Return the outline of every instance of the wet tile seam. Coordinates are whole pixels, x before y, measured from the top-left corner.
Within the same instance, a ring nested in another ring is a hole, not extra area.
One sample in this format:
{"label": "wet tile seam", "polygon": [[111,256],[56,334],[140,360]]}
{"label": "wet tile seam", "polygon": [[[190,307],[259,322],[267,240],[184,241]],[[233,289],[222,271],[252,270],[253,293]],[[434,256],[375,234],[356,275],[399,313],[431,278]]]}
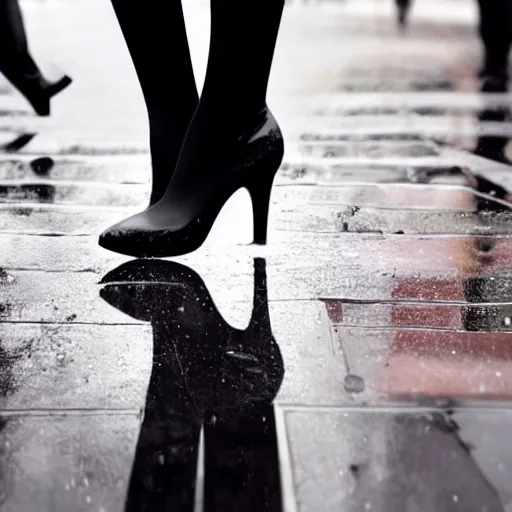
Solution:
{"label": "wet tile seam", "polygon": [[[512,239],[512,233],[441,233],[424,233],[420,232],[416,233],[386,233],[380,230],[355,231],[349,232],[338,230],[317,230],[311,229],[305,230],[301,229],[281,228],[275,228],[275,231],[281,233],[298,233],[304,237],[314,237],[320,235],[328,235],[329,238],[338,239],[345,237],[359,238],[363,240],[377,240],[384,241],[391,238],[428,240],[431,239],[475,239],[479,238],[490,239]],[[48,238],[55,237],[70,238],[83,237],[91,239],[97,237],[96,233],[86,232],[67,232],[55,231],[49,232],[13,231],[0,229],[0,236],[5,235],[21,237],[35,237]],[[245,244],[236,244],[237,247],[245,247]],[[269,247],[275,246],[278,244],[269,244]],[[430,213],[437,210],[426,210]]]}
{"label": "wet tile seam", "polygon": [[330,413],[334,412],[351,413],[378,413],[382,414],[399,413],[412,413],[423,414],[431,412],[448,411],[460,411],[491,413],[499,413],[512,414],[512,403],[508,402],[497,402],[493,404],[467,401],[454,403],[453,401],[447,401],[438,405],[428,405],[406,404],[401,403],[381,405],[382,404],[370,405],[325,405],[282,403],[276,403],[275,407],[285,415],[290,412],[303,412]]}
{"label": "wet tile seam", "polygon": [[94,269],[87,268],[81,269],[55,269],[35,268],[15,267],[3,266],[1,270],[7,270],[15,272],[40,272],[46,274],[86,274],[99,275],[99,272]]}
{"label": "wet tile seam", "polygon": [[12,231],[4,231],[0,230],[0,235],[5,235],[26,236],[47,238],[52,237],[70,237],[74,238],[79,237],[93,237],[94,235],[89,232],[87,233],[74,233],[54,231],[55,232],[34,232],[26,231],[28,232]]}
{"label": "wet tile seam", "polygon": [[[397,146],[404,147],[420,145],[433,149],[437,149],[441,147],[438,143],[429,139],[423,140],[406,140],[386,139],[377,141],[385,146]],[[299,140],[300,146],[311,146],[315,147],[318,146],[323,147],[326,142],[318,140],[304,141]],[[351,145],[352,141],[338,140],[333,140],[328,143],[329,146],[344,146]],[[356,142],[373,144],[376,142],[363,140]],[[291,142],[290,144],[295,144],[298,142]],[[321,119],[325,118],[322,114]],[[398,159],[402,157],[394,157]],[[1,164],[1,157],[0,162]]]}
{"label": "wet tile seam", "polygon": [[[480,109],[484,107],[498,106],[508,106],[509,96],[505,93],[493,93],[485,94],[477,92],[436,92],[430,91],[428,92],[385,92],[345,92],[327,93],[310,95],[307,99],[307,104],[314,105],[316,109],[323,108],[337,109],[341,108],[370,107],[380,107],[384,104],[388,107],[410,108],[425,107],[461,108]],[[298,98],[297,103],[302,100]],[[301,102],[306,102],[305,98]]]}
{"label": "wet tile seam", "polygon": [[143,408],[121,408],[117,409],[113,408],[52,408],[30,409],[22,409],[0,408],[0,417],[51,417],[74,416],[141,416],[143,412]]}
{"label": "wet tile seam", "polygon": [[508,333],[512,334],[512,329],[490,330],[469,331],[464,329],[453,329],[447,328],[425,327],[420,326],[408,327],[398,327],[390,326],[368,325],[348,324],[340,323],[334,323],[333,326],[339,329],[358,329],[374,331],[399,332],[436,332],[457,333],[466,334],[470,332],[473,334],[483,334],[481,335],[492,333]]}
{"label": "wet tile seam", "polygon": [[[477,238],[492,239],[508,239],[512,238],[512,231],[510,234],[504,233],[491,233],[487,234],[479,233],[412,233],[406,233],[402,234],[396,233],[385,233],[379,230],[357,231],[347,232],[339,230],[338,231],[312,230],[284,229],[279,228],[275,231],[286,232],[300,233],[304,236],[330,235],[331,238],[341,239],[343,237],[359,238],[361,240],[375,240],[384,241],[393,238],[408,239],[406,238],[423,240],[436,239],[473,239]],[[23,233],[15,233],[19,235],[23,235]],[[4,233],[0,231],[0,234]]]}
{"label": "wet tile seam", "polygon": [[[94,155],[82,154],[57,154],[51,153],[52,161],[60,163],[82,165],[85,163],[92,163],[96,164],[104,161],[108,163],[115,162],[117,165],[121,161],[132,163],[136,160],[143,162],[149,161],[149,154],[144,154],[140,153],[136,154],[119,153],[115,154],[107,154],[99,153]],[[23,151],[25,152],[16,154],[10,153],[0,153],[0,164],[16,163],[29,163],[33,161],[35,156],[47,156],[45,152],[31,152]]]}
{"label": "wet tile seam", "polygon": [[[5,187],[20,187],[28,185],[52,185],[63,188],[72,188],[76,189],[80,188],[95,189],[101,189],[99,190],[110,189],[119,190],[119,187],[124,188],[137,189],[137,191],[141,188],[149,184],[145,182],[99,181],[101,180],[81,180],[37,178],[37,176],[18,179],[0,179],[0,186]],[[24,204],[21,202],[13,202],[8,203],[11,204]]]}
{"label": "wet tile seam", "polygon": [[[324,230],[316,230],[312,229],[306,230],[286,228],[288,229],[277,228],[276,231],[280,232],[310,234],[315,235],[321,234],[325,235],[327,234],[335,236],[350,235],[358,235],[367,237],[371,236],[384,239],[393,236],[399,236],[403,238],[405,236],[415,237],[442,238],[458,237],[459,238],[512,238],[512,233],[484,233],[480,232],[468,233],[432,232],[412,232],[405,234],[386,232],[381,229],[371,229],[356,231],[342,231],[341,229],[335,230],[333,229],[328,231]],[[474,212],[463,211],[461,212],[451,211],[448,213],[459,214],[474,214]],[[424,212],[431,215],[438,210],[427,210]],[[360,210],[368,211],[371,209],[363,206]],[[3,233],[0,230],[0,235]]]}
{"label": "wet tile seam", "polygon": [[133,211],[135,207],[117,206],[112,206],[106,205],[102,206],[96,205],[85,205],[60,203],[18,202],[13,202],[11,203],[0,203],[0,211],[13,209],[17,210],[21,209],[25,210],[42,211],[64,211],[65,213],[72,212],[105,212],[110,213],[114,212],[119,213],[124,212],[128,213]]}
{"label": "wet tile seam", "polygon": [[[382,157],[376,158],[360,156],[358,157],[323,157],[313,161],[310,156],[307,159],[303,157],[299,157],[284,164],[287,169],[302,169],[306,167],[309,172],[321,172],[332,171],[337,172],[358,170],[359,166],[364,169],[369,168],[374,171],[385,170],[392,172],[403,172],[404,169],[410,169],[415,170],[427,167],[437,169],[443,169],[449,167],[462,166],[460,157],[446,157],[442,155],[429,157],[410,157],[402,158]],[[291,179],[283,172],[284,176],[278,174],[278,177]],[[332,143],[330,141],[324,141],[324,145]]]}
{"label": "wet tile seam", "polygon": [[[331,182],[310,178],[310,181],[296,181],[290,177],[287,181],[274,183],[274,188],[292,188],[301,187],[339,189],[355,187],[387,189],[400,188],[413,188],[421,190],[433,188],[452,190],[461,190],[475,192],[472,188],[440,183],[379,182],[371,183],[359,180],[346,180],[342,182]],[[25,178],[24,179],[8,180],[0,179],[0,186],[5,187],[41,186],[46,185],[60,188],[112,190],[122,192],[119,187],[138,191],[148,185],[146,182],[121,182],[111,181],[105,182],[93,180],[81,180]],[[4,200],[1,204],[16,207],[29,204],[43,205],[47,203],[29,203],[25,201],[12,201]],[[322,158],[322,162],[326,162],[319,171],[333,171],[328,168],[338,164],[333,159]],[[289,166],[310,166],[306,158],[299,162],[287,164]],[[400,167],[400,161],[396,160],[396,168],[385,170],[396,171],[397,175],[404,170]],[[71,203],[50,203],[56,206],[76,206]],[[118,206],[112,206],[116,208],[127,208]],[[287,175],[280,177],[286,179]],[[419,168],[426,167],[422,164]],[[371,170],[380,170],[376,168]]]}
{"label": "wet tile seam", "polygon": [[377,305],[414,305],[437,306],[487,307],[506,306],[512,306],[512,301],[494,302],[478,302],[430,300],[414,299],[352,299],[344,297],[334,296],[320,296],[315,300],[324,301],[335,301],[346,304]]}
{"label": "wet tile seam", "polygon": [[[293,243],[302,242],[304,238],[312,238],[316,239],[319,235],[329,235],[324,238],[336,241],[347,238],[351,238],[359,241],[363,246],[365,241],[379,241],[384,242],[391,239],[412,240],[428,241],[432,239],[483,239],[512,239],[512,234],[500,233],[483,234],[479,233],[472,234],[458,233],[405,233],[401,234],[393,233],[381,233],[376,231],[358,232],[325,231],[321,230],[316,231],[306,230],[283,229],[279,228],[275,231],[282,232],[286,232],[301,233],[301,237],[294,240],[287,240],[283,242],[269,243],[266,247],[271,249],[275,248],[290,247],[294,248]],[[57,232],[53,233],[39,232],[9,231],[4,231],[0,230],[0,235],[8,235],[14,237],[39,237],[43,238],[60,237],[73,239],[77,237],[88,238],[92,240],[97,240],[97,234],[87,233],[75,233]],[[236,244],[236,248],[244,248],[253,249],[252,245]],[[226,252],[218,252],[209,254],[213,256],[226,256]],[[42,269],[21,268],[17,269],[31,271]]]}
{"label": "wet tile seam", "polygon": [[0,320],[0,326],[3,324],[17,325],[15,324],[24,325],[44,325],[67,326],[111,326],[128,326],[132,327],[134,326],[145,327],[149,324],[141,321],[137,322],[110,323],[104,322],[74,322],[76,321],[68,322],[44,321],[16,320]]}
{"label": "wet tile seam", "polygon": [[294,480],[293,473],[293,465],[291,459],[291,444],[288,436],[285,417],[286,411],[277,404],[274,404],[274,409],[276,428],[278,452],[280,471],[282,498],[282,507],[284,512],[297,512],[297,505],[296,501]]}

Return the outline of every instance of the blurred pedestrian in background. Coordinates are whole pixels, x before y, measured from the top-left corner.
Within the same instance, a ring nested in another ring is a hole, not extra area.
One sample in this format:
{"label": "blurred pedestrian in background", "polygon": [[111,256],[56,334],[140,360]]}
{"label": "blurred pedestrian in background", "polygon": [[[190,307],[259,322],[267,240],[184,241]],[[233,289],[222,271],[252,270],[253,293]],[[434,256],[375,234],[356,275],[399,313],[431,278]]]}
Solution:
{"label": "blurred pedestrian in background", "polygon": [[407,17],[413,0],[395,0],[397,8],[398,23],[400,28],[403,29],[406,27]]}
{"label": "blurred pedestrian in background", "polygon": [[479,30],[484,50],[484,55],[483,64],[480,74],[480,78],[490,78],[498,82],[506,82],[508,79],[508,64],[512,33],[512,0],[478,0],[480,19],[480,23]]}
{"label": "blurred pedestrian in background", "polygon": [[[508,92],[509,70],[509,59],[512,36],[512,0],[478,0],[480,18],[479,31],[483,46],[483,63],[478,75],[481,80],[480,90],[483,93],[504,93]],[[509,137],[505,134],[501,135],[482,133],[477,140],[474,154],[508,165],[512,164],[506,152],[509,141]],[[489,106],[478,113],[478,119],[483,122],[503,123],[511,120],[510,108],[507,103],[503,105]]]}
{"label": "blurred pedestrian in background", "polygon": [[[483,92],[502,92],[508,80],[508,65],[510,49],[512,38],[512,0],[477,0],[479,9],[479,32],[483,47],[483,64],[478,76],[486,81]],[[397,11],[397,20],[400,28],[405,29],[408,20],[408,16],[413,0],[395,0]]]}
{"label": "blurred pedestrian in background", "polygon": [[21,11],[17,0],[0,0],[0,71],[29,102],[39,116],[50,116],[50,102],[51,98],[68,86],[72,82],[69,77],[65,76],[54,82],[50,82],[45,78],[29,53],[28,44]]}

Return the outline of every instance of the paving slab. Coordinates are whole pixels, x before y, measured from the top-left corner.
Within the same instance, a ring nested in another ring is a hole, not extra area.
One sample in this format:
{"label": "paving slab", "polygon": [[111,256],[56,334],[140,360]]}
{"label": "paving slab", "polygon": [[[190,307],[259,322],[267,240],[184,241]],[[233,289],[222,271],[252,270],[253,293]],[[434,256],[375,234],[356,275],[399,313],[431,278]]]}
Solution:
{"label": "paving slab", "polygon": [[[278,265],[282,268],[309,268],[315,266],[329,267],[331,261],[343,263],[343,267],[338,265],[338,272],[344,272],[344,266],[355,278],[361,273],[368,275],[382,275],[402,279],[425,276],[466,277],[485,273],[499,275],[510,266],[510,251],[512,247],[512,239],[508,236],[501,237],[473,236],[389,235],[346,233],[309,233],[273,231],[268,246],[256,247],[236,241],[222,244],[208,243],[195,253],[173,259],[199,269],[200,273],[210,275],[217,269],[219,274],[250,262],[251,258],[258,256],[265,257],[270,267]],[[86,271],[103,273],[133,258],[104,250],[97,245],[97,236],[62,237],[27,236],[23,234],[5,234],[1,236],[5,242],[0,248],[1,267],[7,270],[36,270],[52,272],[75,272]],[[230,255],[226,258],[225,251],[229,246]],[[32,257],[35,253],[39,254],[37,260]]]}
{"label": "paving slab", "polygon": [[460,400],[473,403],[489,401],[509,403],[511,396],[510,380],[512,375],[509,350],[510,332],[488,332],[484,330],[479,332],[427,330],[419,328],[401,329],[391,329],[344,327],[338,326],[333,329],[333,339],[339,359],[346,362],[348,374],[358,376],[364,383],[364,387],[354,399],[375,404],[390,402],[417,403],[424,399]]}
{"label": "paving slab", "polygon": [[[102,294],[108,303],[121,309],[142,294],[148,299],[141,304],[153,318],[152,324],[136,325],[149,317],[126,316],[129,325],[94,325],[4,323],[1,328],[4,363],[0,369],[0,410],[69,409],[133,409],[142,408],[151,371],[151,354],[156,353],[165,341],[159,334],[159,325],[166,323],[168,340],[178,343],[180,339],[180,328],[172,323],[173,314],[169,307],[189,309],[187,303],[167,303],[171,286],[117,284],[106,286]],[[321,304],[316,302],[292,302],[272,303],[270,307],[270,327],[284,365],[284,380],[276,398],[286,403],[336,404],[345,403],[348,397],[343,387],[344,369],[333,355],[333,347],[329,333],[329,324]],[[252,302],[217,303],[218,317],[229,323],[232,330],[245,329],[252,311]],[[206,357],[205,349],[196,349],[197,355],[184,353],[181,362],[181,368],[192,368],[207,364],[197,358]],[[225,332],[211,330],[209,334],[212,347],[224,343]],[[247,343],[263,341],[251,340],[250,331],[245,335]],[[155,294],[161,297],[160,302],[149,301]],[[198,329],[203,318],[197,316]]]}
{"label": "paving slab", "polygon": [[140,424],[140,416],[135,414],[96,414],[92,415],[30,416],[0,416],[1,427],[0,434],[2,449],[1,465],[2,469],[1,504],[3,510],[10,512],[22,510],[29,512],[36,511],[52,512],[57,510],[96,511],[122,511],[130,475],[130,468]]}
{"label": "paving slab", "polygon": [[[222,248],[205,249],[180,261],[193,267],[202,275],[216,299],[222,302],[250,300],[250,288],[252,280],[252,258],[259,255],[267,258],[269,282],[270,301],[309,300],[320,299],[327,303],[338,303],[341,308],[354,307],[344,303],[375,303],[383,301],[389,304],[418,303],[422,302],[459,305],[496,304],[500,316],[512,301],[512,280],[510,274],[510,239],[468,238],[411,238],[399,236],[388,238],[371,237],[357,241],[353,234],[333,240],[328,237],[307,239],[303,237],[292,243],[284,241],[271,248],[259,252],[249,247],[233,247],[231,256],[226,258]],[[43,238],[18,236],[9,239],[15,252],[7,251],[0,289],[0,297],[4,305],[2,315],[3,321],[16,322],[84,323],[127,323],[126,318],[102,302],[99,296],[99,284],[104,274],[131,259],[113,255],[104,259],[94,240],[80,237],[76,246],[72,238]],[[365,323],[375,312],[364,314],[361,308],[361,319],[352,321]],[[38,265],[30,262],[34,252],[41,255]],[[429,313],[415,313],[428,324]],[[230,280],[229,289],[224,285],[228,275]],[[488,322],[496,323],[494,312]],[[402,311],[403,316],[412,315],[412,307],[409,313]],[[303,257],[304,247],[310,248]],[[373,320],[375,326],[382,320]],[[58,255],[52,258],[54,250]],[[454,325],[447,321],[446,326]]]}
{"label": "paving slab", "polygon": [[144,325],[119,326],[42,324],[2,324],[0,325],[2,362],[0,369],[0,411],[13,410],[109,409],[114,410],[130,409],[135,411],[143,407],[151,366],[152,338],[151,328]]}
{"label": "paving slab", "polygon": [[[407,288],[395,295],[396,279],[390,276],[366,275],[351,277],[350,267],[343,272],[334,267],[316,266],[284,269],[278,266],[269,268],[269,294],[271,301],[310,300],[321,299],[356,302],[387,302],[394,303],[427,301],[435,303],[441,302],[457,304],[465,304],[474,302],[511,304],[512,281],[510,276],[496,277],[491,276],[476,284],[485,291],[473,296],[464,293],[464,279],[409,279]],[[3,305],[0,316],[4,322],[83,323],[118,324],[127,322],[125,316],[108,307],[100,300],[98,283],[101,278],[100,274],[83,272],[77,273],[60,272],[50,273],[38,271],[9,271],[6,276],[11,282],[0,287],[0,301]],[[210,274],[205,274],[205,278],[217,300],[224,302],[245,297],[249,294],[248,288],[252,276],[249,270],[237,272],[229,269],[222,273],[217,269]],[[227,274],[231,277],[229,290],[224,289]],[[490,288],[490,293],[486,297],[486,288]]]}
{"label": "paving slab", "polygon": [[511,231],[510,223],[511,219],[509,212],[483,212],[478,214],[471,212],[456,212],[381,210],[374,208],[359,207],[356,212],[353,207],[333,209],[323,206],[309,206],[306,213],[298,209],[291,212],[284,212],[279,216],[278,229],[288,230],[331,233],[350,232],[357,233],[449,235],[508,235]]}
{"label": "paving slab", "polygon": [[[322,232],[370,232],[420,234],[505,234],[510,232],[510,216],[508,204],[497,203],[491,200],[490,208],[477,211],[486,200],[469,188],[445,185],[432,187],[405,185],[396,189],[388,185],[363,183],[338,187],[325,187],[314,189],[306,186],[290,187],[274,187],[271,210],[271,229]],[[142,210],[133,206],[112,206],[100,205],[96,211],[90,204],[41,204],[22,203],[0,205],[0,232],[22,232],[34,234],[91,234],[99,232],[129,215]],[[90,190],[89,200],[94,204],[98,197]],[[130,201],[121,200],[121,205]]]}
{"label": "paving slab", "polygon": [[345,302],[341,300],[328,299],[324,302],[331,321],[334,326],[403,329],[423,329],[427,330],[508,332],[512,331],[509,318],[512,312],[512,305],[507,303],[501,304],[491,301],[490,297],[488,301],[493,303],[486,305],[479,304],[475,305],[467,304],[463,306],[443,303],[435,303],[423,301],[414,303],[363,303]]}
{"label": "paving slab", "polygon": [[107,183],[150,183],[150,160],[149,155],[139,156],[135,155],[125,156],[97,156],[91,157],[51,155],[51,157],[40,154],[34,155],[13,154],[0,156],[0,180],[29,180],[41,178],[70,181],[87,181]]}
{"label": "paving slab", "polygon": [[286,474],[287,510],[297,511],[374,510],[393,510],[500,511],[507,510],[512,497],[512,489],[507,475],[511,469],[512,455],[506,444],[507,430],[510,426],[510,413],[506,411],[486,412],[458,410],[451,414],[432,411],[403,411],[399,410],[371,411],[343,409],[283,408],[281,415],[280,441],[290,447],[290,455],[283,463],[292,475]]}

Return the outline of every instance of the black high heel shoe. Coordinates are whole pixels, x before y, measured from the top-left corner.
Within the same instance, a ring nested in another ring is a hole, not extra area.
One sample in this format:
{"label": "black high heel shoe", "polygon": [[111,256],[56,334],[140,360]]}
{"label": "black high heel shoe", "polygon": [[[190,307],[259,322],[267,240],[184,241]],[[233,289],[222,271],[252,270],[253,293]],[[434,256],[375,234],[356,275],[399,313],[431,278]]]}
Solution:
{"label": "black high heel shoe", "polygon": [[40,80],[35,80],[33,84],[29,81],[23,87],[19,87],[20,93],[21,91],[39,116],[49,116],[51,111],[50,106],[50,100],[56,95],[65,89],[72,83],[72,79],[66,75],[54,82],[49,82],[44,79]]}
{"label": "black high heel shoe", "polygon": [[17,89],[27,100],[38,115],[44,117],[49,116],[51,111],[50,106],[50,102],[51,98],[66,88],[72,83],[72,79],[66,75],[54,82],[47,81],[40,73],[33,76],[29,76],[19,73],[10,73],[6,70],[5,75]]}
{"label": "black high heel shoe", "polygon": [[137,446],[131,477],[126,508],[127,512],[176,510],[193,512],[194,505],[200,429],[203,425],[205,440],[205,470],[204,509],[212,512],[230,510],[280,512],[281,505],[277,443],[272,404],[285,374],[282,356],[271,330],[268,306],[265,260],[255,259],[254,308],[249,326],[244,330],[234,329],[222,318],[200,276],[188,267],[172,262],[157,260],[138,260],[127,263],[108,273],[102,280],[101,297],[113,306],[134,318],[152,323],[154,340],[153,365],[143,422]]}
{"label": "black high heel shoe", "polygon": [[[283,158],[284,150],[283,138],[277,122],[266,105],[250,123],[250,127],[241,134],[227,157],[221,161],[213,162],[209,176],[213,176],[211,187],[198,186],[198,197],[181,198],[183,205],[167,205],[165,196],[161,201],[142,212],[125,220],[106,230],[99,238],[99,246],[120,253],[138,257],[165,257],[182,255],[198,249],[206,239],[219,212],[230,197],[240,188],[246,188],[250,194],[253,206],[254,244],[266,244],[269,206],[272,184]],[[170,182],[168,190],[172,192],[176,179],[176,172]]]}

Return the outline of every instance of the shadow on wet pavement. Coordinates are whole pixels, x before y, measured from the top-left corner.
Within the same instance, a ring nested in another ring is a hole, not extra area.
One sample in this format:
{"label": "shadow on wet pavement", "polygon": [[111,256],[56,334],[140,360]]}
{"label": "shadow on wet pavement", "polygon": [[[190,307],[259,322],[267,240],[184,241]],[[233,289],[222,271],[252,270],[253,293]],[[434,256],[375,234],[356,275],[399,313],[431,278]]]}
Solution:
{"label": "shadow on wet pavement", "polygon": [[[205,511],[247,510],[252,511],[281,511],[281,502],[276,430],[272,402],[277,394],[284,375],[282,356],[271,331],[267,292],[266,265],[264,259],[256,259],[254,265],[254,299],[253,312],[248,327],[244,330],[234,329],[222,318],[200,276],[190,268],[174,262],[135,260],[108,273],[102,280],[101,297],[110,304],[136,319],[151,322],[153,330],[153,367],[147,395],[144,418],[138,440],[126,506],[126,511],[161,510],[194,511],[198,495]],[[203,458],[198,457],[200,432],[204,435]],[[204,483],[196,478],[198,474],[204,475]],[[204,467],[198,468],[198,459],[204,462]]]}

